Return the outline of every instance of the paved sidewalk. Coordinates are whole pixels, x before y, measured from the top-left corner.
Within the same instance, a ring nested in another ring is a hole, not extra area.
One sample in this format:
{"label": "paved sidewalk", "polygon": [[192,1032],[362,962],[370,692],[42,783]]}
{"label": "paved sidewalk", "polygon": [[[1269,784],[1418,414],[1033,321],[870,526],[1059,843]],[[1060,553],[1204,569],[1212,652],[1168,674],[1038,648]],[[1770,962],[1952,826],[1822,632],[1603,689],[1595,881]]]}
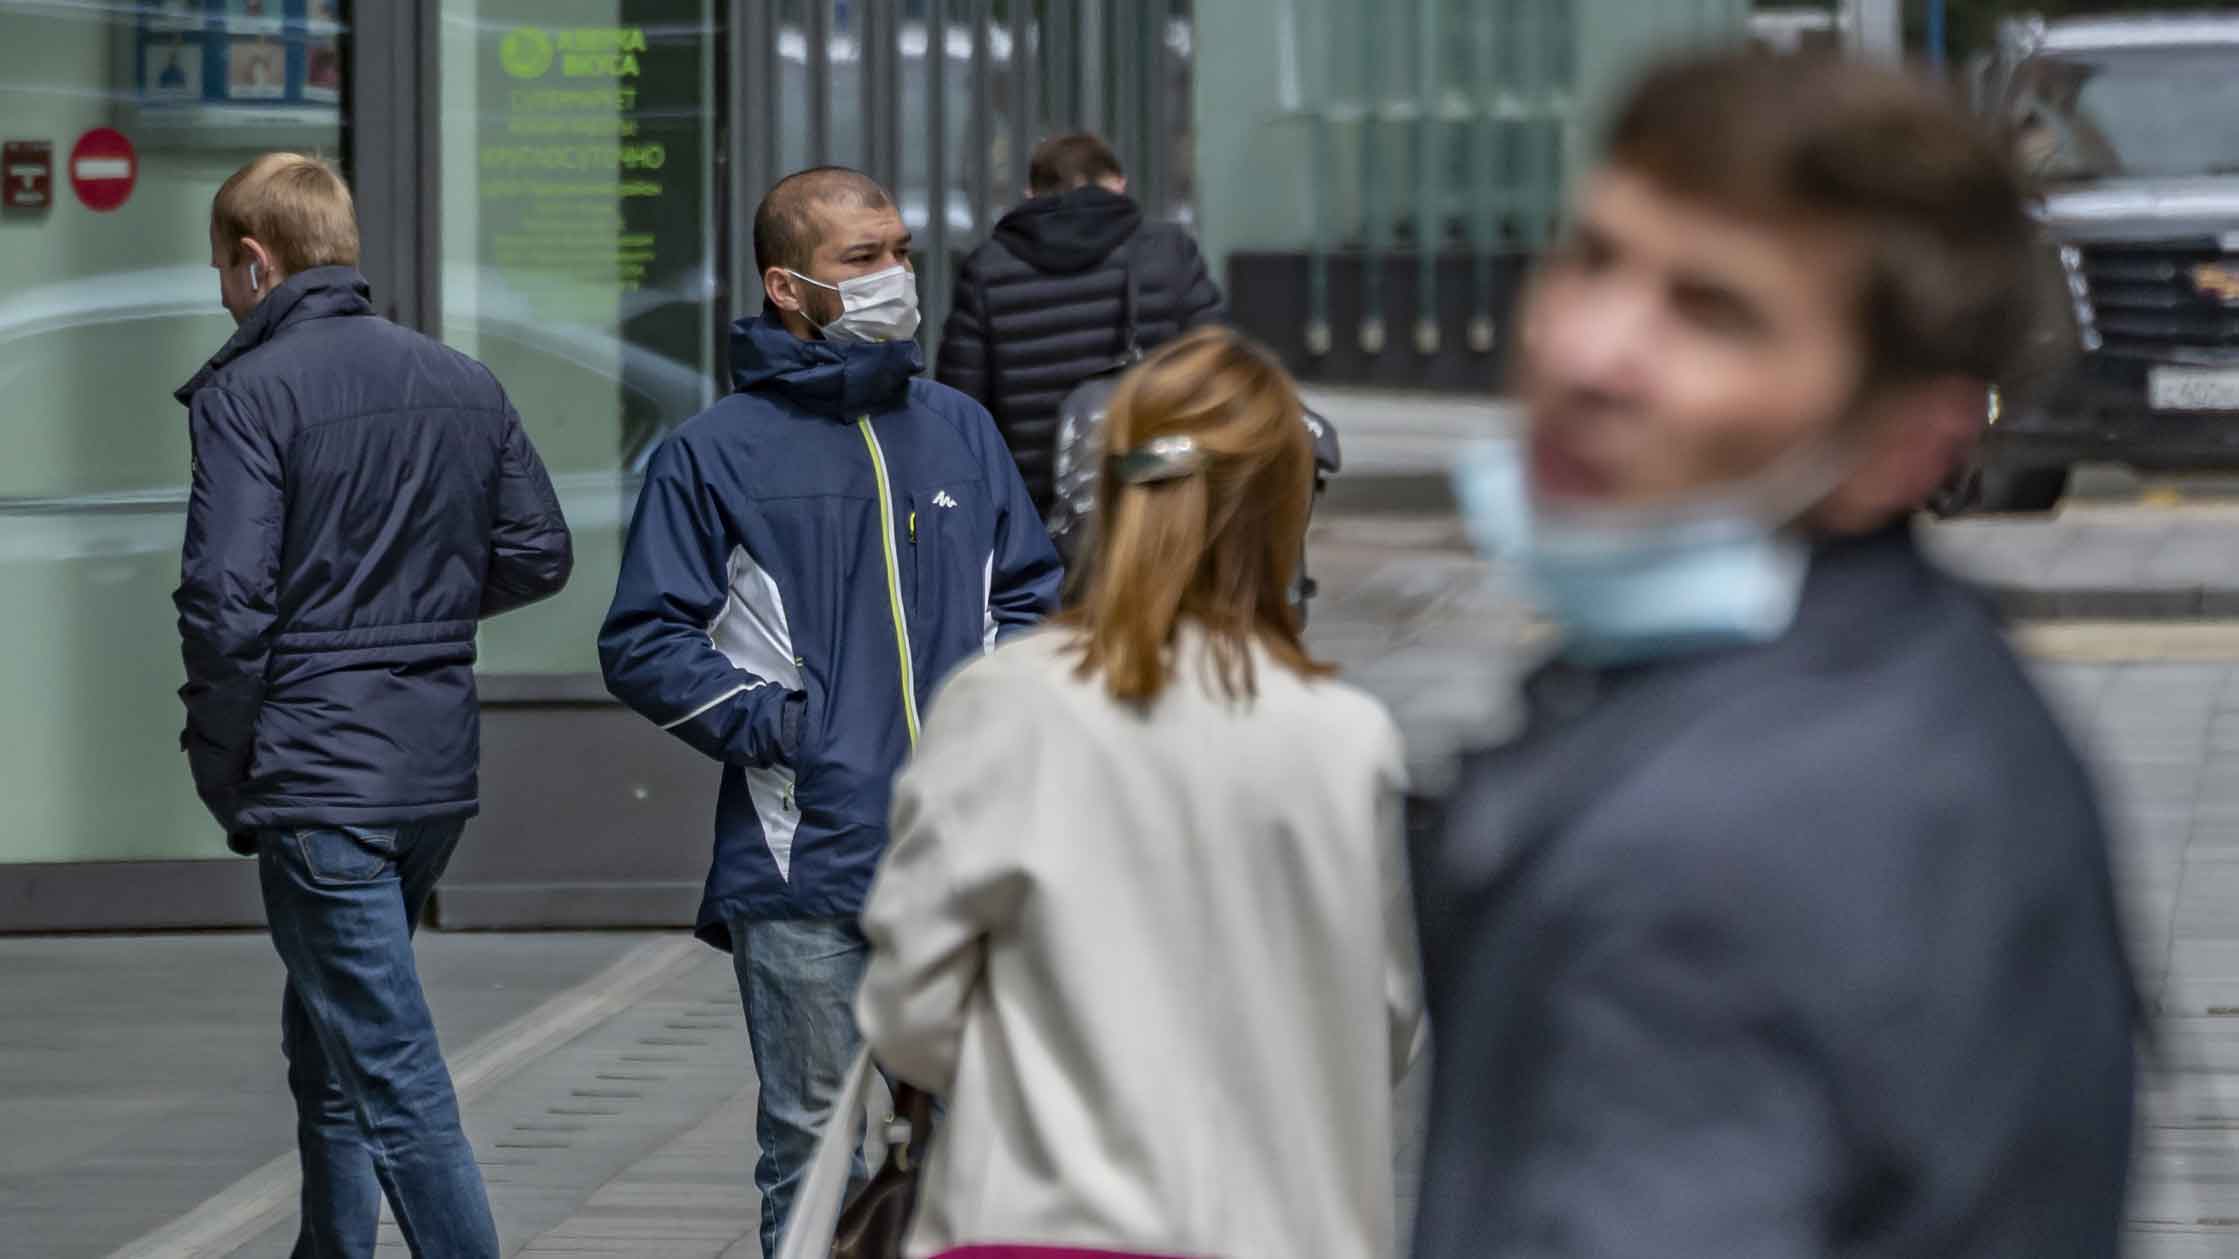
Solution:
{"label": "paved sidewalk", "polygon": [[[278,1045],[282,969],[262,932],[157,936],[0,937],[0,1104],[0,1255],[16,1259],[65,1259],[103,1255],[181,1215],[292,1148],[294,1119]],[[609,965],[648,938],[622,933],[490,936],[422,934],[418,948],[420,967],[446,1045],[453,1056]]]}
{"label": "paved sidewalk", "polygon": [[[728,959],[677,935],[423,936],[421,961],[466,1098],[466,1112],[510,1254],[743,1259],[754,1254],[758,1205],[751,1184],[753,1078]],[[0,1257],[95,1259],[208,1201],[202,1249],[143,1250],[169,1257],[283,1255],[294,1228],[288,1181],[269,1175],[293,1138],[276,1048],[277,965],[256,935],[0,941],[0,1002],[45,1017],[8,1020],[0,1041],[0,1207]],[[2239,1255],[2239,625],[2186,636],[2074,625],[2030,632],[2042,678],[2093,752],[2122,835],[2118,858],[2134,951],[2161,1022],[2165,1059],[2151,1071],[2132,1225],[2132,1259],[2203,1259]],[[1437,521],[1387,519],[1326,525],[1316,539],[1314,644],[1391,705],[1413,741],[1418,776],[1433,786],[1455,746],[1500,727],[1526,621]],[[1410,1207],[1420,1124],[1410,1112],[1400,1125],[1400,1185]],[[391,1228],[381,1254],[403,1254]]]}
{"label": "paved sidewalk", "polygon": [[[677,1134],[701,1124],[713,1113],[751,1097],[754,1083],[736,986],[728,956],[680,937],[678,958],[649,989],[625,994],[621,1011],[465,1102],[464,1111],[507,1252],[517,1253],[569,1224],[586,1203],[612,1205],[599,1194],[671,1145]],[[631,1232],[590,1249],[588,1253],[636,1256],[671,1255],[664,1232],[670,1212],[640,1203],[606,1217],[634,1221]],[[216,1252],[249,1259],[286,1255],[296,1232],[296,1212],[283,1208],[268,1226],[238,1248]],[[745,1210],[759,1210],[745,1162],[722,1162],[697,1169]],[[381,1255],[405,1255],[401,1237],[384,1213]],[[751,1140],[750,1119],[739,1136]]]}
{"label": "paved sidewalk", "polygon": [[[2228,497],[2239,483],[2230,477],[2148,482],[2117,468],[2092,466],[2079,473],[2076,492],[2051,516],[1970,518],[1928,526],[1931,544],[1948,562],[1984,583],[2010,615],[2026,618],[2188,619],[2239,615],[2239,504]],[[1347,462],[1318,509],[1324,518],[1371,515],[1447,524],[1451,545],[1459,545],[1447,475],[1454,453],[1465,441],[1512,440],[1518,419],[1514,404],[1502,399],[1351,389],[1308,389],[1307,403],[1336,422]]]}
{"label": "paved sidewalk", "polygon": [[1991,588],[2008,614],[2025,618],[2193,619],[2239,616],[2239,505],[2070,504],[2051,517],[1971,518],[1929,527],[1932,548],[1948,563]]}

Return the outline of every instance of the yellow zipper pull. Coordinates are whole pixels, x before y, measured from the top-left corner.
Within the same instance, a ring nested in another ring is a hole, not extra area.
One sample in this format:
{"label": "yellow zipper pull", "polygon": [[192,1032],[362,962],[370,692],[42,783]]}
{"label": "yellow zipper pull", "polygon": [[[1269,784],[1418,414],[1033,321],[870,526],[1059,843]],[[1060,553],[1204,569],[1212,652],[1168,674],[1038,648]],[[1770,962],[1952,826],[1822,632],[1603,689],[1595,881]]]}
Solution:
{"label": "yellow zipper pull", "polygon": [[908,531],[909,541],[914,546],[917,542],[917,513],[912,509],[908,515]]}

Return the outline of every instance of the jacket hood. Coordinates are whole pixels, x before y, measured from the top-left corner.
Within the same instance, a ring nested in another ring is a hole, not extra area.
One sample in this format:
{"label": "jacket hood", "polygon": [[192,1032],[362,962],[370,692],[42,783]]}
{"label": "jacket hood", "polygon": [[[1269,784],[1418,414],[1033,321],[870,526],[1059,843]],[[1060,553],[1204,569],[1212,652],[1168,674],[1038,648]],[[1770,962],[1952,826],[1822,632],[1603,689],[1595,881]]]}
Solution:
{"label": "jacket hood", "polygon": [[732,381],[736,391],[775,394],[803,411],[842,417],[889,406],[906,390],[910,378],[924,370],[923,352],[914,340],[869,343],[798,339],[772,316],[754,316],[735,321],[731,332]]}
{"label": "jacket hood", "polygon": [[369,284],[355,268],[345,266],[316,267],[289,277],[257,306],[222,348],[173,395],[184,405],[223,367],[294,324],[318,318],[372,314]]}
{"label": "jacket hood", "polygon": [[1143,217],[1141,208],[1133,199],[1092,184],[1054,195],[1032,198],[1011,209],[997,224],[992,235],[1016,256],[1041,272],[1065,274],[1080,272],[1098,265],[1139,229]]}

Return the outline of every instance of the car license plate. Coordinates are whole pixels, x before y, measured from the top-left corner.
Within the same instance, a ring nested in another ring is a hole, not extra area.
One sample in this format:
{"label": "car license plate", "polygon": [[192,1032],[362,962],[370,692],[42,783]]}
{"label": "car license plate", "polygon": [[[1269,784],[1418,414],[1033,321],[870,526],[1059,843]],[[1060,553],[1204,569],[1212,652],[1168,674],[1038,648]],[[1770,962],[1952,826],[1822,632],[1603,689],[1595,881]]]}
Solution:
{"label": "car license plate", "polygon": [[2239,368],[2215,369],[2156,367],[2149,372],[2149,403],[2157,411],[2239,411]]}

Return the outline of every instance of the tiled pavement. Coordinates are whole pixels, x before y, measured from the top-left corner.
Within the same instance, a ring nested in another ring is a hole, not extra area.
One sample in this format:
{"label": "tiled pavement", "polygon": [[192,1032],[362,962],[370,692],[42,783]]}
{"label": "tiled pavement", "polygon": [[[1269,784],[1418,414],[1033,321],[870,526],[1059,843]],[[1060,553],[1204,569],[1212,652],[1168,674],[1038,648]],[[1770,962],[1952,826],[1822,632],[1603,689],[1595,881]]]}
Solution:
{"label": "tiled pavement", "polygon": [[1947,562],[1993,587],[2008,612],[2027,617],[2155,619],[2239,617],[2239,504],[2216,502],[2157,510],[2125,504],[2072,503],[2050,518],[1973,518],[1930,528],[1931,545]]}
{"label": "tiled pavement", "polygon": [[[2057,643],[2035,657],[2035,669],[2101,778],[2117,833],[2117,862],[2134,956],[2158,1016],[2161,1047],[2145,1078],[2145,1112],[2128,1254],[2134,1259],[2226,1259],[2239,1254],[2239,628],[2225,638],[2222,660],[2119,660],[2123,626],[2099,630],[2084,663],[2065,661]],[[1500,648],[1524,629],[1511,601],[1464,554],[1424,549],[1409,525],[1381,522],[1371,527],[1331,530],[1316,558],[1329,600],[1316,613],[1321,648],[1353,666],[1351,676],[1380,695],[1408,729],[1418,777],[1436,783],[1457,737],[1501,726],[1518,657]]]}

